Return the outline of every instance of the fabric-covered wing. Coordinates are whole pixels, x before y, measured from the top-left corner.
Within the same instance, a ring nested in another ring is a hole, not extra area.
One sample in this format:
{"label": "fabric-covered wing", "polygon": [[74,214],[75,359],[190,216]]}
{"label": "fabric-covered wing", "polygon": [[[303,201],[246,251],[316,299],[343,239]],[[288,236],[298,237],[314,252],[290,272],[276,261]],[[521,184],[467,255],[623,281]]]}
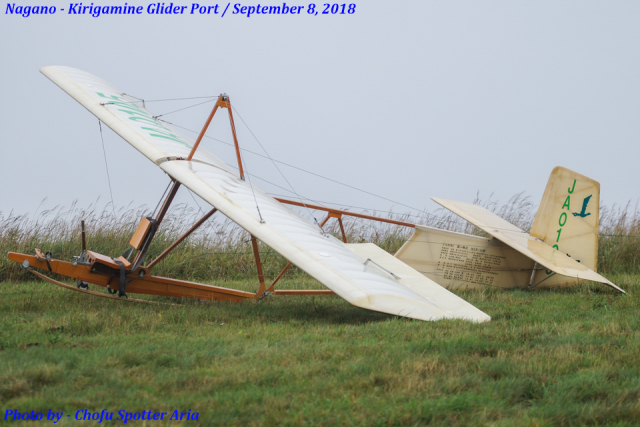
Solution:
{"label": "fabric-covered wing", "polygon": [[431,198],[437,203],[458,215],[504,243],[537,262],[548,269],[561,275],[599,282],[603,283],[623,293],[623,290],[599,274],[542,241],[531,236],[529,234],[484,208],[480,206],[468,203],[451,201],[437,198]]}
{"label": "fabric-covered wing", "polygon": [[[140,152],[157,165],[178,158],[186,158],[191,150],[193,141],[178,132],[165,123],[155,118],[151,112],[139,105],[140,100],[130,97],[104,80],[83,71],[67,67],[49,66],[41,69],[42,73],[65,91]],[[233,169],[203,147],[196,152],[193,161],[207,163],[226,170],[233,173]]]}
{"label": "fabric-covered wing", "polygon": [[[429,285],[433,290],[432,295],[439,296],[444,290],[456,304],[442,304],[438,298],[428,298],[428,289],[421,295],[373,266],[365,265],[366,260],[351,251],[340,241],[328,234],[323,234],[321,229],[260,190],[239,179],[234,175],[213,166],[196,162],[170,161],[159,165],[164,170],[252,234],[353,305],[372,310],[424,320],[434,320],[446,318],[460,318],[479,322],[491,320],[489,316],[455,295],[429,280]],[[260,222],[256,206],[256,200],[264,222]]]}
{"label": "fabric-covered wing", "polygon": [[[45,67],[41,71],[112,129],[171,176],[193,191],[239,225],[353,305],[367,309],[423,320],[458,318],[479,322],[491,320],[489,316],[452,293],[448,293],[447,304],[441,304],[426,290],[418,293],[376,268],[365,264],[365,260],[348,249],[344,244],[260,190],[241,180],[231,168],[204,148],[199,148],[193,161],[185,161],[193,142],[167,125],[156,120],[151,113],[108,83],[85,72],[65,67]],[[441,295],[441,288],[434,281],[427,285],[439,288],[434,295]],[[255,204],[259,206],[264,222],[260,220]]]}

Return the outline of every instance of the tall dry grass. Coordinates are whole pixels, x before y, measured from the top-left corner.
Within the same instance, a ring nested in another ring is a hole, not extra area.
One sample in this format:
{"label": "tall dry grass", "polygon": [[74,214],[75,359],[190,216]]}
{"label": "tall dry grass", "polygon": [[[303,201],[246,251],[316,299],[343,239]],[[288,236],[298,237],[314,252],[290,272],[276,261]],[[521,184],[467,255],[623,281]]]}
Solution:
{"label": "tall dry grass", "polygon": [[[32,253],[35,247],[52,252],[55,258],[71,260],[81,251],[80,223],[83,219],[86,225],[88,249],[111,256],[120,256],[128,247],[128,242],[142,216],[150,215],[151,211],[146,207],[123,207],[117,210],[115,218],[110,208],[98,209],[93,204],[84,209],[74,204],[70,207],[57,206],[33,216],[0,212],[0,251],[5,254],[10,251]],[[190,280],[235,280],[256,276],[256,271],[248,233],[220,214],[216,214],[154,268],[154,274]],[[640,273],[640,213],[637,207],[627,206],[601,207],[601,234],[599,248],[599,270],[605,273]],[[348,217],[343,218],[349,242],[372,242],[391,253],[397,251],[413,231],[409,228]],[[176,205],[168,212],[150,248],[146,259],[151,261],[204,214],[185,205]],[[491,199],[482,201],[478,196],[474,203],[481,205],[524,230],[530,230],[537,209],[529,197],[519,193],[503,204]],[[387,213],[380,216],[468,234],[485,235],[482,231],[445,209],[439,209],[433,212],[416,215]],[[261,245],[261,256],[266,277],[274,277],[288,261],[266,246]],[[33,280],[32,276],[4,256],[0,260],[0,281]],[[324,228],[338,238],[341,234],[336,220],[330,220]],[[301,274],[298,270],[292,269],[288,275]]]}

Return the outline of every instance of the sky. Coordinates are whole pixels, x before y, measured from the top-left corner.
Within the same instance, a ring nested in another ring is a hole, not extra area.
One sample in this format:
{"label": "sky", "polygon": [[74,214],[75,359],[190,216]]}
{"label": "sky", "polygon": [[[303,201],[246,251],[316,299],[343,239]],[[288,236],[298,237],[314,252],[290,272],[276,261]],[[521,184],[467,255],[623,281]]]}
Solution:
{"label": "sky", "polygon": [[[306,7],[300,15],[180,15],[92,16],[66,14],[70,3],[46,0],[37,3],[57,7],[57,14],[25,17],[8,14],[4,3],[0,23],[0,89],[0,115],[3,155],[0,213],[33,213],[59,205],[103,206],[113,198],[115,206],[155,206],[168,183],[166,174],[105,126],[101,137],[98,120],[37,70],[46,65],[63,65],[78,68],[103,78],[130,95],[148,100],[147,108],[171,123],[195,131],[200,130],[213,104],[205,98],[161,102],[153,100],[213,96],[227,92],[240,117],[236,117],[240,147],[280,161],[277,168],[269,159],[245,152],[246,167],[255,184],[269,193],[295,198],[292,192],[329,205],[402,213],[437,209],[430,196],[472,203],[477,195],[503,202],[523,190],[537,206],[553,166],[562,165],[600,181],[602,205],[637,203],[640,195],[640,77],[640,3],[632,1],[358,1],[353,14],[306,14],[309,2],[285,2]],[[225,111],[217,115],[207,135],[226,142],[232,141]],[[232,148],[216,140],[206,139],[206,147],[228,163],[236,164]],[[181,190],[176,201],[206,207],[206,203]],[[119,5],[124,3],[103,1],[94,4]],[[145,7],[152,2],[130,1]],[[260,4],[281,5],[282,0]]]}

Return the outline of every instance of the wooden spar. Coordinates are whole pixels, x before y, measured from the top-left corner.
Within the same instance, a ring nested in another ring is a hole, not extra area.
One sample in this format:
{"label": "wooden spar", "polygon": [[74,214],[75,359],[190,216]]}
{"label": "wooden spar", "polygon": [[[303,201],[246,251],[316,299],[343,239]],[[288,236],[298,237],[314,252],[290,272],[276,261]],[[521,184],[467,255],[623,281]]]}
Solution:
{"label": "wooden spar", "polygon": [[199,135],[187,158],[187,161],[191,161],[194,155],[210,124],[222,100],[222,94],[220,94],[217,101]]}
{"label": "wooden spar", "polygon": [[218,210],[213,208],[197,222],[186,232],[181,236],[172,244],[166,249],[155,259],[146,266],[147,269],[150,269],[154,266],[160,261],[194,231],[198,228],[209,218]]}
{"label": "wooden spar", "polygon": [[259,249],[258,245],[257,240],[255,236],[251,236],[251,240],[255,259],[260,283],[259,288],[257,294],[256,293],[257,298],[262,298],[265,291],[265,285],[263,271],[259,253]]}
{"label": "wooden spar", "polygon": [[320,228],[322,228],[330,218],[331,216],[329,213],[325,219],[324,219],[320,225]]}
{"label": "wooden spar", "polygon": [[173,185],[162,206],[156,218],[157,223],[156,224],[156,229],[159,227],[164,217],[178,190],[180,186],[180,182],[174,180]]}
{"label": "wooden spar", "polygon": [[[242,291],[163,277],[155,276],[149,274],[142,277],[135,273],[128,276],[127,292],[134,293],[209,300],[237,302],[255,298],[257,294]],[[107,287],[114,280],[114,276],[91,271],[91,266],[79,264],[75,266],[70,262],[54,259],[50,259],[50,264],[54,273],[100,286]],[[7,257],[15,262],[22,263],[26,260],[31,267],[47,270],[46,260],[38,260],[35,256],[10,252]]]}
{"label": "wooden spar", "polygon": [[341,216],[337,218],[339,219],[338,220],[339,224],[343,238],[343,240],[345,244],[348,243],[345,230],[343,224]]}
{"label": "wooden spar", "polygon": [[274,295],[331,295],[336,294],[331,290],[325,289],[323,290],[279,290],[273,291]]}
{"label": "wooden spar", "polygon": [[232,132],[240,175],[240,180],[245,180],[244,171],[242,163],[238,140],[237,138],[236,129],[229,97],[225,94],[220,94],[214,107],[200,133],[186,160],[191,161],[213,118],[218,108],[227,108]]}
{"label": "wooden spar", "polygon": [[272,292],[276,284],[280,279],[292,265],[292,264],[290,261],[284,268],[281,272],[272,283],[268,289],[267,288],[266,292]]}
{"label": "wooden spar", "polygon": [[307,203],[298,202],[287,199],[279,198],[274,198],[281,203],[304,207],[311,209],[320,210],[332,213],[355,217],[365,219],[394,224],[397,225],[415,228],[415,224],[407,222],[394,220],[385,218],[362,214],[336,209],[326,207]]}
{"label": "wooden spar", "polygon": [[[163,203],[161,208],[156,217],[156,226],[155,230],[157,231],[165,215],[177,192],[181,184],[177,180],[173,180],[173,185],[169,193],[166,197]],[[138,251],[134,260],[133,265],[137,266],[139,262],[141,262],[142,258],[145,254],[151,242],[149,239],[147,246]],[[153,237],[151,235],[151,240]]]}
{"label": "wooden spar", "polygon": [[240,175],[240,179],[244,181],[245,180],[240,151],[236,133],[236,130],[231,107],[229,98],[227,96],[227,105],[229,116],[232,133],[234,141],[237,159]]}

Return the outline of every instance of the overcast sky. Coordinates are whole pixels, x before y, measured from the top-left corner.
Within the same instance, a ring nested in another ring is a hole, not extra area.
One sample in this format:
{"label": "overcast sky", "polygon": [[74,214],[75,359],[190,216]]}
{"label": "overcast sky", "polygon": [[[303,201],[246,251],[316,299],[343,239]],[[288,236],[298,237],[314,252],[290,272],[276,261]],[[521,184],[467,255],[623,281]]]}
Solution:
{"label": "overcast sky", "polygon": [[[1,212],[25,213],[77,200],[81,206],[111,200],[97,119],[37,71],[45,65],[64,65],[81,69],[105,79],[127,93],[148,100],[216,95],[224,91],[269,154],[275,159],[393,200],[395,204],[280,164],[280,169],[297,192],[314,200],[407,213],[406,205],[431,211],[436,208],[430,196],[470,202],[479,194],[502,201],[524,190],[537,204],[553,166],[562,165],[600,181],[602,204],[636,203],[640,194],[640,2],[631,1],[358,1],[354,15],[238,16],[82,16],[62,14],[24,17],[3,14],[0,18],[1,87],[0,112],[3,151]],[[104,144],[115,205],[155,205],[169,181],[162,171],[111,131],[105,128]],[[247,168],[258,186],[272,194],[291,195],[261,179],[290,188],[269,160],[246,153]],[[188,129],[199,130],[212,107],[211,102],[162,117]],[[231,139],[225,111],[215,119],[208,135],[230,143]],[[154,114],[168,113],[203,100],[146,103]],[[237,116],[240,146],[263,154],[263,150]],[[229,164],[234,164],[233,151],[226,145],[208,139],[206,146]],[[46,0],[37,2],[67,9],[70,3]],[[177,200],[193,203],[184,189]],[[149,2],[130,1],[146,7]]]}

